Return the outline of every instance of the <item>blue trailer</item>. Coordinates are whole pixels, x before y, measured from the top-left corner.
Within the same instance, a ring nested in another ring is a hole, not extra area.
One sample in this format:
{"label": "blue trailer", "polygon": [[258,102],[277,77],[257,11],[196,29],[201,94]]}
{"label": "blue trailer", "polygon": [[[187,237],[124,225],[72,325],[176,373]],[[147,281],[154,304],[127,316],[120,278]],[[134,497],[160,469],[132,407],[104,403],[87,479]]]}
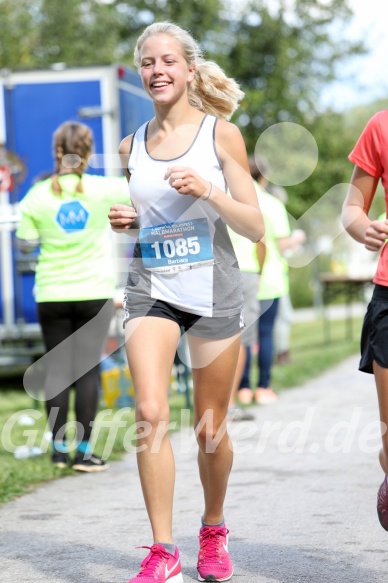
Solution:
{"label": "blue trailer", "polygon": [[[95,139],[95,153],[104,155],[106,160],[116,153],[121,139],[135,130],[153,115],[152,103],[143,89],[139,75],[128,67],[118,64],[71,68],[59,64],[47,70],[15,71],[2,71],[0,78],[0,368],[13,363],[19,358],[28,359],[41,351],[41,341],[33,294],[35,255],[23,256],[15,250],[13,242],[18,219],[18,204],[35,180],[52,171],[53,165],[51,143],[54,130],[65,120],[82,121],[92,129]],[[122,174],[118,164],[98,164],[88,171],[98,174]],[[12,184],[7,184],[7,180],[1,180],[1,169],[14,173]]]}

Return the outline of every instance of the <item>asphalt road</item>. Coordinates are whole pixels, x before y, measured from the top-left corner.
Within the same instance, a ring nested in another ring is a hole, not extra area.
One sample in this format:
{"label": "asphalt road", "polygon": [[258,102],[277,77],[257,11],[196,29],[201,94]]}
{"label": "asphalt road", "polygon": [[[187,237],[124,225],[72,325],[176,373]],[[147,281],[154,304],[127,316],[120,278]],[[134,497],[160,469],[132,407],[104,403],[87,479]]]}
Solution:
{"label": "asphalt road", "polygon": [[[231,423],[230,427],[236,451],[226,506],[226,519],[230,534],[230,549],[235,566],[233,581],[243,583],[327,583],[382,583],[387,581],[388,555],[388,534],[379,525],[376,512],[376,493],[383,476],[376,459],[379,446],[377,400],[372,377],[357,371],[357,357],[352,357],[324,375],[300,388],[284,391],[276,404],[254,408],[256,422]],[[111,464],[109,471],[100,474],[69,477],[46,485],[0,508],[0,582],[5,583],[124,583],[137,572],[139,563],[147,551],[134,547],[151,544],[150,529],[143,505],[134,453],[128,453],[123,461]],[[175,541],[180,549],[185,583],[196,580],[197,537],[202,506],[202,498],[196,464],[196,447],[189,432],[173,434],[173,443],[177,464],[175,515]]]}

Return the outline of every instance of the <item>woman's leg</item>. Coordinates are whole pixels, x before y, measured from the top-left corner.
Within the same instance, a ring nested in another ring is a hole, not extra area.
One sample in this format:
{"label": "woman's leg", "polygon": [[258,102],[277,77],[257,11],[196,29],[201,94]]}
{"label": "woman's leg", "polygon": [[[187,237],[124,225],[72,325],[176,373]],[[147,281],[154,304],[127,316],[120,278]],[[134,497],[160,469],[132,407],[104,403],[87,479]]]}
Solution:
{"label": "woman's leg", "polygon": [[68,414],[70,388],[72,381],[72,356],[71,343],[68,339],[71,335],[73,330],[70,315],[71,307],[68,302],[43,302],[37,304],[39,321],[42,331],[46,352],[44,359],[46,370],[44,389],[47,414],[54,442],[61,443],[65,438],[64,432]]}
{"label": "woman's leg", "polygon": [[243,376],[246,360],[246,347],[242,345],[240,347],[238,360],[235,374],[230,398],[229,407],[235,406],[242,375]]}
{"label": "woman's leg", "polygon": [[[200,476],[203,488],[205,506],[203,516],[204,523],[217,524],[223,519],[223,507],[229,475],[232,467],[233,457],[232,446],[227,431],[227,422],[226,417],[231,390],[237,364],[240,346],[240,336],[223,340],[208,340],[187,334],[190,349],[194,387],[194,420],[199,447],[198,460]],[[209,357],[214,351],[214,358]]]}
{"label": "woman's leg", "polygon": [[[175,468],[173,454],[167,429],[169,418],[168,390],[172,367],[180,335],[180,326],[175,322],[165,318],[147,316],[131,320],[126,323],[125,330],[127,356],[135,391],[136,411],[136,422],[141,424],[137,441],[137,460],[143,494],[154,537],[154,542],[172,543],[172,512],[175,477]],[[141,429],[145,424],[146,430]]]}
{"label": "woman's leg", "polygon": [[74,302],[74,331],[73,356],[76,394],[75,405],[76,418],[79,424],[79,430],[78,441],[89,442],[94,421],[96,416],[98,405],[98,392],[100,369],[99,364],[111,321],[114,315],[113,300],[109,299]]}
{"label": "woman's leg", "polygon": [[380,366],[373,360],[373,369],[377,390],[381,423],[382,443],[382,448],[379,453],[379,459],[381,467],[385,474],[384,479],[378,491],[377,500],[377,511],[380,524],[388,532],[388,437],[387,433],[388,421],[388,369]]}
{"label": "woman's leg", "polygon": [[259,364],[259,378],[258,387],[262,389],[270,387],[271,375],[271,369],[273,361],[274,350],[273,335],[274,325],[278,307],[278,298],[271,300],[263,300],[260,302],[261,312],[258,322],[259,348],[258,360]]}
{"label": "woman's leg", "polygon": [[245,358],[244,369],[241,377],[239,386],[239,390],[244,389],[250,389],[250,372],[252,357],[252,351],[251,346],[246,346],[245,349]]}
{"label": "woman's leg", "polygon": [[373,364],[373,369],[377,391],[379,405],[380,417],[382,425],[382,448],[379,457],[381,466],[385,474],[388,475],[388,433],[387,429],[388,425],[388,369],[380,366],[374,361]]}
{"label": "woman's leg", "polygon": [[279,364],[284,364],[290,361],[289,353],[290,355],[290,335],[293,316],[293,308],[289,293],[279,298],[279,302],[278,313],[275,321],[274,330],[274,339],[276,358],[276,362]]}

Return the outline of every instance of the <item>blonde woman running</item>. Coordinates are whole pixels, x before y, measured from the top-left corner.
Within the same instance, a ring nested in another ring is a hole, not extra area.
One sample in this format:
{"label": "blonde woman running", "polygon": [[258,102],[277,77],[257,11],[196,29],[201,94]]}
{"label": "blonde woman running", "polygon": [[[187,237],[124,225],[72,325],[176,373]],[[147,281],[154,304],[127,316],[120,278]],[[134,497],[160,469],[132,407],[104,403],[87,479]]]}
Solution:
{"label": "blonde woman running", "polygon": [[194,420],[199,448],[198,463],[204,498],[197,569],[199,581],[225,581],[231,578],[233,569],[228,550],[228,531],[224,518],[224,502],[233,455],[226,429],[226,414],[239,351],[240,336],[243,326],[241,277],[226,226],[256,242],[264,235],[263,221],[249,170],[245,146],[238,128],[227,121],[243,96],[235,81],[228,78],[215,63],[203,61],[200,49],[190,34],[175,24],[164,22],[148,26],[138,40],[135,51],[135,61],[139,69],[144,87],[154,103],[155,117],[121,142],[120,151],[124,169],[129,181],[133,208],[118,204],[112,207],[109,216],[113,230],[126,230],[138,223],[140,230],[129,272],[124,302],[127,356],[136,392],[136,420],[149,427],[149,431],[138,437],[138,465],[143,493],[154,540],[137,576],[130,583],[178,583],[183,581],[178,550],[173,541],[172,514],[175,473],[173,455],[168,434],[164,434],[156,451],[152,449],[159,424],[169,424],[168,392],[170,373],[182,328],[186,331],[192,363],[194,388]]}

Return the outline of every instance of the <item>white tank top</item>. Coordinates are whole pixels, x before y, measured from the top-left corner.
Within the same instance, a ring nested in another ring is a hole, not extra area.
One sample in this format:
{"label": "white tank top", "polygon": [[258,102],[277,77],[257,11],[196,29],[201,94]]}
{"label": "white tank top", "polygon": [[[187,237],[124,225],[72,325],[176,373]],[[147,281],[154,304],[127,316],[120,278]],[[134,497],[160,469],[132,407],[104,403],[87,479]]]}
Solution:
{"label": "white tank top", "polygon": [[[164,178],[167,168],[173,166],[187,166],[192,168],[202,177],[226,192],[226,184],[215,146],[215,130],[217,118],[206,114],[192,143],[183,154],[171,160],[157,160],[148,153],[146,145],[148,122],[139,128],[134,135],[128,162],[128,170],[131,175],[130,192],[132,203],[136,209],[141,229],[141,236],[135,247],[134,257],[130,265],[126,293],[135,302],[137,295],[162,300],[184,311],[208,317],[233,315],[241,311],[243,302],[241,278],[233,248],[225,224],[211,205],[192,196],[179,194]],[[166,258],[162,258],[170,271],[160,272],[147,269],[148,254],[142,233],[151,235],[148,247],[160,257],[160,250],[166,253]],[[187,262],[202,259],[202,246],[213,256],[213,260],[208,259],[188,267]],[[199,247],[197,240],[201,240],[201,252],[196,255]],[[201,239],[203,226],[206,231],[205,239]],[[162,233],[178,232],[171,237]],[[160,225],[160,229],[149,229]]]}

